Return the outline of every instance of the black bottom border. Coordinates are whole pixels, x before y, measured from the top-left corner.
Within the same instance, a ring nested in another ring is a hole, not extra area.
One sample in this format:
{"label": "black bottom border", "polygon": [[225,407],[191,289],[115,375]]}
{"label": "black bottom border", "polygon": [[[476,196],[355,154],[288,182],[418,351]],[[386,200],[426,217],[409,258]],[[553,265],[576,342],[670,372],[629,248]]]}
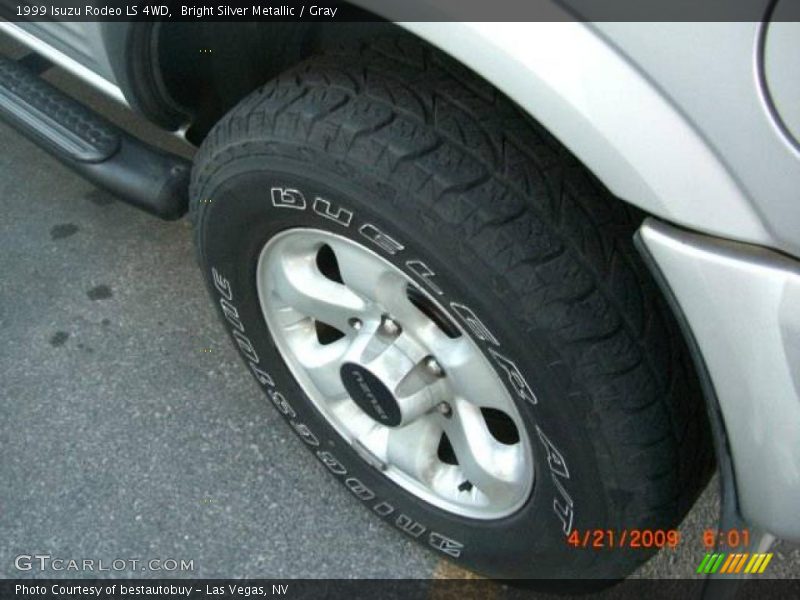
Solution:
{"label": "black bottom border", "polygon": [[[466,599],[509,600],[537,598],[548,599],[576,598],[670,600],[677,598],[702,598],[705,580],[701,579],[632,579],[621,582],[598,580],[518,580],[501,582],[479,579],[382,580],[364,579],[337,580],[320,579],[97,579],[0,579],[0,598],[26,600],[97,600],[165,599],[220,600],[266,598],[345,600],[376,598],[388,600],[418,598],[434,600],[461,600]],[[716,579],[713,594],[716,598],[755,599],[800,598],[800,579]]]}

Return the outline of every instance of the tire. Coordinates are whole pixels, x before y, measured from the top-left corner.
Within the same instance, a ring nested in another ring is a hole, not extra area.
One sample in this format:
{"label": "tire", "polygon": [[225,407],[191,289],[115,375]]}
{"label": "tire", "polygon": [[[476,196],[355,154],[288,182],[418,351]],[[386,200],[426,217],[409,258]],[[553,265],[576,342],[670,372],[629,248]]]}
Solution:
{"label": "tire", "polygon": [[[494,578],[619,578],[627,576],[655,550],[646,548],[603,550],[576,548],[566,542],[568,533],[599,529],[666,529],[676,527],[709,479],[714,459],[699,387],[677,326],[632,246],[632,236],[642,217],[613,196],[557,141],[492,88],[432,48],[407,38],[390,38],[313,57],[249,95],[214,127],[196,157],[191,190],[193,219],[200,262],[216,305],[244,360],[268,396],[320,461],[375,515],[460,566]],[[302,229],[334,235],[366,248],[409,278],[442,309],[493,366],[521,419],[523,436],[532,444],[533,489],[513,512],[496,518],[466,516],[430,503],[383,474],[363,451],[353,447],[320,412],[293,373],[260,305],[258,270],[262,249],[282,234]]]}

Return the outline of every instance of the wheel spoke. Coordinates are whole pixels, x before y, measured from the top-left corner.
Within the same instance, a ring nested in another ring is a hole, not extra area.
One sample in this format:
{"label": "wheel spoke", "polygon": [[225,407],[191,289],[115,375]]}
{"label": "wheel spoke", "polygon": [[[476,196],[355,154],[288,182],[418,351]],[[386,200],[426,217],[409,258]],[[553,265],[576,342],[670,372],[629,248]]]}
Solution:
{"label": "wheel spoke", "polygon": [[490,434],[478,407],[462,400],[456,402],[452,417],[444,422],[444,429],[454,450],[457,460],[467,479],[489,497],[495,501],[514,494],[522,476],[522,462],[519,455],[521,445],[507,446],[499,443]]}
{"label": "wheel spoke", "polygon": [[[508,403],[503,384],[497,373],[488,362],[471,347],[471,343],[467,338],[463,337],[456,340],[449,340],[448,348],[436,354],[436,358],[446,374],[448,383],[456,396],[460,397],[479,407],[494,408],[508,413]],[[521,425],[516,422],[517,428]]]}
{"label": "wheel spoke", "polygon": [[387,462],[410,474],[420,481],[428,483],[432,480],[439,462],[437,456],[437,452],[442,433],[442,426],[434,418],[422,418],[404,427],[390,430],[388,438],[387,457]]}
{"label": "wheel spoke", "polygon": [[353,318],[363,318],[368,305],[363,299],[345,286],[327,278],[317,268],[313,254],[287,254],[274,262],[272,267],[266,275],[271,281],[274,292],[282,302],[299,312],[343,331],[347,331],[349,320]]}
{"label": "wheel spoke", "polygon": [[364,442],[369,436],[369,441],[374,443],[364,443],[365,447],[375,449],[375,441],[380,447],[385,447],[385,441],[377,439],[383,434],[385,438],[385,432],[378,431],[381,429],[386,429],[379,426],[348,397],[331,403],[331,411],[340,421],[348,424],[348,429],[354,439]]}
{"label": "wheel spoke", "polygon": [[386,281],[399,278],[389,267],[377,261],[365,251],[349,243],[336,239],[332,239],[328,243],[334,253],[344,285],[364,299],[377,299],[378,291]]}
{"label": "wheel spoke", "polygon": [[430,320],[410,302],[407,296],[407,281],[397,275],[394,275],[383,279],[376,292],[376,298],[379,303],[386,308],[395,320],[402,323],[406,330],[415,330],[428,324]]}
{"label": "wheel spoke", "polygon": [[322,345],[317,341],[316,336],[312,331],[304,331],[296,329],[286,338],[293,350],[298,361],[302,366],[306,374],[312,382],[326,398],[331,399],[339,398],[347,394],[339,373],[342,358],[346,352],[350,342],[348,338],[343,338],[331,344]]}

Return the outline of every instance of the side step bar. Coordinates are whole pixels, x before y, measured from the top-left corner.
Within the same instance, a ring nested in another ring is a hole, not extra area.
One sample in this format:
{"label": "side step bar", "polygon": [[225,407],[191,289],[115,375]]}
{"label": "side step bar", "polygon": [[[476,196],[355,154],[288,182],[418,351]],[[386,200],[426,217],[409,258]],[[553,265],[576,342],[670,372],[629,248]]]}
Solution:
{"label": "side step bar", "polygon": [[162,151],[127,134],[90,109],[66,95],[15,61],[0,56],[0,117],[79,174],[127,202],[150,213],[167,220],[177,219],[187,211],[190,162],[182,158]]}

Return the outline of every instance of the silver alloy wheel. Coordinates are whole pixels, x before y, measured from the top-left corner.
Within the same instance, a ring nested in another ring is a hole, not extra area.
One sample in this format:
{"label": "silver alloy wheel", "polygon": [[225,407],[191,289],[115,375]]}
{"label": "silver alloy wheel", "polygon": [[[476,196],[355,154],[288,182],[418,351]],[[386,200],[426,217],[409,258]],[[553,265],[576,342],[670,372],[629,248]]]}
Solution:
{"label": "silver alloy wheel", "polygon": [[256,271],[260,305],[273,338],[288,367],[319,411],[366,461],[402,487],[427,502],[459,515],[481,519],[496,519],[513,513],[528,499],[533,485],[534,471],[531,444],[518,411],[495,369],[470,337],[447,316],[447,312],[398,268],[362,245],[340,236],[317,229],[296,228],[284,231],[268,241],[261,253]]}

